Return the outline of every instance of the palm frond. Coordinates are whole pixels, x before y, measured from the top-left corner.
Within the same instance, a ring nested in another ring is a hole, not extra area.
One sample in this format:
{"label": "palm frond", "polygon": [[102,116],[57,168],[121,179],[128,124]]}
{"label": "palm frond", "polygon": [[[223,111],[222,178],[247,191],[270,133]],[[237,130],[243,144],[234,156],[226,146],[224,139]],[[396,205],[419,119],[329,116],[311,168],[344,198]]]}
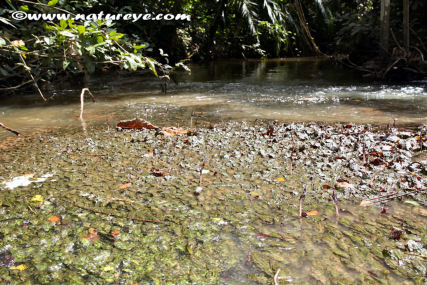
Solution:
{"label": "palm frond", "polygon": [[284,16],[282,9],[278,3],[274,0],[263,0],[263,8],[267,10],[267,13],[272,23],[273,22],[274,23],[283,22]]}
{"label": "palm frond", "polygon": [[254,35],[258,34],[257,33],[257,30],[255,24],[257,20],[257,14],[255,8],[257,4],[256,3],[249,0],[240,0],[240,11],[242,15],[246,20],[248,24],[250,32]]}

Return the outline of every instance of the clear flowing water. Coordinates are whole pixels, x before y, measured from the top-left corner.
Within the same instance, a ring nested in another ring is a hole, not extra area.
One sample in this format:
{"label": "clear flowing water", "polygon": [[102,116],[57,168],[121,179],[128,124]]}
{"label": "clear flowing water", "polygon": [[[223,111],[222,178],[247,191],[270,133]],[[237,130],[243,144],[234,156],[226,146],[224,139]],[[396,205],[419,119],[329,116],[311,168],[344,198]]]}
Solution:
{"label": "clear flowing water", "polygon": [[[191,66],[192,74],[178,74],[179,85],[170,82],[167,94],[160,92],[160,81],[152,77],[119,73],[93,76],[89,84],[98,101],[85,103],[84,121],[78,120],[80,87],[66,82],[49,91],[55,97],[46,104],[35,94],[0,99],[0,122],[25,134],[57,128],[62,130],[16,139],[8,131],[0,130],[0,224],[0,283],[51,283],[72,284],[137,282],[147,284],[272,284],[275,277],[279,284],[425,284],[427,244],[425,194],[415,194],[403,198],[406,203],[396,201],[366,208],[360,207],[358,199],[380,195],[398,189],[398,184],[382,191],[380,185],[390,185],[389,181],[425,181],[425,171],[413,167],[397,173],[389,169],[369,170],[360,179],[352,172],[363,157],[359,152],[347,160],[344,156],[335,156],[334,144],[310,144],[302,134],[294,137],[286,129],[275,139],[263,136],[269,126],[240,123],[217,124],[216,128],[199,128],[197,136],[163,137],[150,132],[117,132],[113,127],[119,120],[137,117],[147,118],[157,125],[200,125],[211,122],[268,119],[291,121],[347,122],[381,124],[393,123],[416,126],[426,122],[427,110],[426,80],[402,85],[388,85],[363,81],[352,72],[327,62],[308,59],[267,61],[231,61]],[[354,191],[338,190],[340,218],[330,199],[332,190],[324,186],[335,181],[321,178],[322,170],[347,179],[356,186]],[[313,145],[289,170],[288,156],[295,143],[299,153],[305,153],[305,146]],[[303,186],[310,185],[304,204],[307,218],[299,218],[298,202]],[[338,165],[323,170],[314,165],[315,159]],[[378,143],[371,143],[367,150],[368,156],[374,150]],[[401,150],[410,159],[417,153]],[[94,126],[87,132],[82,132],[81,127]],[[372,193],[358,184],[372,187]],[[353,200],[343,198],[359,193]],[[425,151],[416,155],[424,160]]]}
{"label": "clear flowing water", "polygon": [[[324,60],[307,59],[272,60],[268,61],[228,61],[199,65],[191,65],[191,74],[178,74],[177,79],[180,84],[169,83],[167,95],[161,92],[160,81],[154,77],[141,75],[115,74],[93,76],[89,84],[97,99],[96,103],[85,103],[85,118],[87,124],[109,121],[138,116],[149,116],[152,108],[158,105],[168,105],[172,109],[177,109],[182,113],[179,119],[183,124],[188,124],[191,112],[198,112],[206,121],[233,120],[274,119],[285,121],[301,121],[348,122],[382,124],[392,123],[395,118],[396,123],[402,125],[418,125],[427,121],[427,81],[412,82],[404,85],[386,85],[382,83],[374,83],[362,80],[359,75],[340,66]],[[27,132],[31,130],[78,125],[80,86],[72,86],[66,82],[49,93],[54,96],[50,103],[45,103],[36,95],[3,98],[0,102],[0,121],[12,128]],[[0,137],[12,135],[1,131]]]}

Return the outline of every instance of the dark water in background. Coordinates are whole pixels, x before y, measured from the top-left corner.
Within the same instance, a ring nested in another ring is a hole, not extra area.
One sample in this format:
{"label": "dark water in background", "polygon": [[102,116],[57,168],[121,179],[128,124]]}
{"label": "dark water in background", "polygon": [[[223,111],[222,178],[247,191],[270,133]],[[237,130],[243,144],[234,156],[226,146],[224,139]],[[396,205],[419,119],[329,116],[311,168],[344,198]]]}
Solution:
{"label": "dark water in background", "polygon": [[[256,60],[250,61],[231,60],[190,66],[192,70],[191,74],[179,73],[176,77],[178,85],[171,81],[168,85],[167,95],[161,92],[160,81],[152,76],[119,72],[91,76],[89,86],[97,98],[97,103],[85,103],[85,118],[88,124],[130,118],[137,116],[155,115],[157,108],[167,108],[182,113],[182,118],[194,112],[202,113],[206,120],[238,120],[275,119],[285,121],[305,121],[344,122],[383,124],[391,123],[395,118],[398,125],[418,125],[427,122],[427,81],[419,81],[401,85],[387,85],[383,83],[375,83],[362,79],[359,74],[325,60],[315,60],[308,58],[261,61]],[[78,118],[80,109],[79,102],[80,86],[65,82],[49,91],[50,95],[55,95],[52,101],[46,104],[36,94],[0,99],[0,122],[25,132],[30,130],[80,125]],[[2,131],[0,137],[11,135]]]}

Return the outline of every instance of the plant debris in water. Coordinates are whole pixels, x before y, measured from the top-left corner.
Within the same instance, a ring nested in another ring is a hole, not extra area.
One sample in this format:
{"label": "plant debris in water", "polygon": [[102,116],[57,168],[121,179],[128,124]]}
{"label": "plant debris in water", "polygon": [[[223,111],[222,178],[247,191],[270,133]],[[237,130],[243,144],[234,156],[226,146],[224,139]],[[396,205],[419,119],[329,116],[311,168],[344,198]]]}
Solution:
{"label": "plant debris in water", "polygon": [[[1,153],[0,188],[0,283],[39,283],[86,284],[90,283],[151,284],[248,284],[297,283],[344,284],[365,283],[424,284],[426,273],[427,238],[426,221],[426,126],[414,130],[384,129],[363,125],[325,125],[313,123],[283,124],[276,122],[230,122],[199,129],[190,136],[158,136],[155,129],[129,130],[118,131],[94,126],[86,135],[76,130],[37,136],[18,138],[15,144],[4,146]],[[11,188],[7,183],[30,172],[35,183],[24,183]],[[302,204],[306,216],[301,219],[299,202],[304,188],[306,192]],[[372,199],[371,207],[359,207],[360,200]],[[395,200],[375,199],[387,194]],[[411,203],[398,202],[403,198]]]}

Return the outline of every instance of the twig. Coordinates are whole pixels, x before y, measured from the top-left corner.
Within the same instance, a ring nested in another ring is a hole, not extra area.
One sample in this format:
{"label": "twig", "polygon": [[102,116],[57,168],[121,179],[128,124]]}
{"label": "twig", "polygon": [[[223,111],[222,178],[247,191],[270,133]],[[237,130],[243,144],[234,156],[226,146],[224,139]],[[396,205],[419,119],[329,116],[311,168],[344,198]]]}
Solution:
{"label": "twig", "polygon": [[56,9],[56,10],[64,12],[74,16],[76,16],[76,15],[64,9],[59,8],[54,6],[46,5],[48,4],[34,2],[25,0],[17,0],[17,1],[31,4],[38,5],[51,8]]}
{"label": "twig", "polygon": [[192,128],[193,120],[194,111],[193,110],[190,116],[190,128]]}
{"label": "twig", "polygon": [[335,191],[335,186],[333,189],[332,198],[336,213],[337,218],[339,218],[340,214],[339,213],[338,202]]}
{"label": "twig", "polygon": [[0,127],[1,127],[7,130],[8,131],[12,132],[13,133],[18,136],[22,135],[17,131],[12,129],[11,129],[3,124],[1,123],[0,122]]}
{"label": "twig", "polygon": [[413,28],[410,28],[410,29],[413,34],[418,40],[421,46],[424,50],[425,51],[427,51],[427,49],[425,45],[424,46],[424,41],[420,38]]}
{"label": "twig", "polygon": [[383,71],[385,72],[382,72],[381,78],[385,79],[389,71],[400,61],[404,59],[405,58],[400,58],[400,57],[398,58]]}
{"label": "twig", "polygon": [[303,217],[303,213],[306,214],[302,211],[303,201],[304,199],[306,194],[306,190],[307,186],[304,186],[304,190],[302,194],[299,199],[299,216],[302,217]]}
{"label": "twig", "polygon": [[80,120],[83,120],[84,103],[84,96],[85,92],[88,92],[91,97],[93,102],[95,102],[95,99],[93,95],[89,89],[90,88],[83,88],[80,95],[81,106],[80,115]]}
{"label": "twig", "polygon": [[420,257],[426,259],[427,259],[427,256],[425,255],[423,255],[411,253],[404,252],[408,255]]}
{"label": "twig", "polygon": [[27,65],[21,53],[19,53],[20,60],[21,60],[24,66],[24,68],[28,73],[40,95],[46,103],[47,100],[40,89],[37,83],[37,82],[33,76],[31,72],[31,68],[27,66]]}
{"label": "twig", "polygon": [[251,245],[249,245],[248,256],[246,262],[247,263],[251,262]]}
{"label": "twig", "polygon": [[363,143],[363,164],[366,168],[367,159],[366,154],[366,146],[364,140]]}
{"label": "twig", "polygon": [[293,152],[291,152],[291,154],[289,162],[289,174],[292,175],[293,171],[293,157],[292,159]]}
{"label": "twig", "polygon": [[278,277],[280,272],[280,268],[279,270],[278,268],[274,276],[274,277],[273,281],[274,279],[274,284],[277,285],[279,285],[278,281]]}
{"label": "twig", "polygon": [[[373,204],[374,203],[382,202],[393,199],[405,196],[419,193],[424,191],[426,189],[421,189],[419,190],[418,190],[402,194],[394,196],[393,195],[397,194],[397,192],[393,192],[393,193],[376,197],[369,199],[363,200],[360,204],[360,206],[368,206]],[[380,199],[383,198],[385,199]]]}
{"label": "twig", "polygon": [[205,166],[206,159],[204,160],[203,161],[202,166],[200,170],[199,185],[200,186],[202,186],[202,173]]}
{"label": "twig", "polygon": [[403,49],[400,45],[396,38],[394,33],[392,29],[390,27],[390,31],[393,39],[397,46],[400,50],[404,50]]}
{"label": "twig", "polygon": [[397,192],[392,192],[394,193],[387,194],[372,198],[363,200],[360,205],[361,206],[366,206],[371,204],[375,202],[371,202],[371,201],[379,199],[386,197],[387,197],[397,194]]}
{"label": "twig", "polygon": [[27,84],[32,82],[32,80],[27,80],[29,81],[26,81],[20,84],[15,86],[9,87],[0,88],[0,91],[5,91],[17,89]]}

